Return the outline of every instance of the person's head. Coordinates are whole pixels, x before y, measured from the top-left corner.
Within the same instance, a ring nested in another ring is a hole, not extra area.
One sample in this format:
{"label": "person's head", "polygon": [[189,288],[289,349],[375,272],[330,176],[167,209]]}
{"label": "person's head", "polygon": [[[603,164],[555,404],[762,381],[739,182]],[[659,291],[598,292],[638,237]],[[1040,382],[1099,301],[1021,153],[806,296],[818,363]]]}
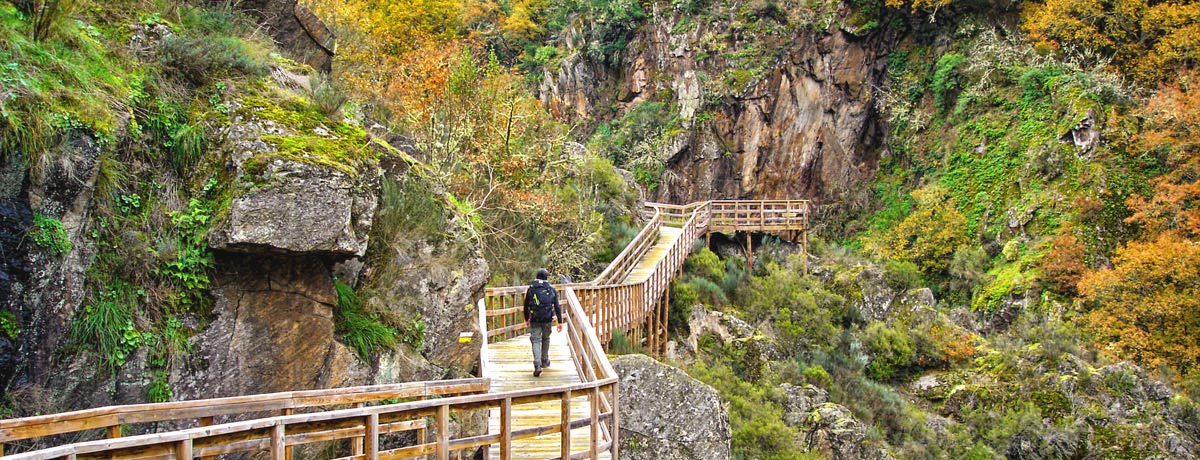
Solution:
{"label": "person's head", "polygon": [[536,279],[543,280],[547,280],[548,278],[549,273],[547,269],[543,268],[539,268],[536,273]]}

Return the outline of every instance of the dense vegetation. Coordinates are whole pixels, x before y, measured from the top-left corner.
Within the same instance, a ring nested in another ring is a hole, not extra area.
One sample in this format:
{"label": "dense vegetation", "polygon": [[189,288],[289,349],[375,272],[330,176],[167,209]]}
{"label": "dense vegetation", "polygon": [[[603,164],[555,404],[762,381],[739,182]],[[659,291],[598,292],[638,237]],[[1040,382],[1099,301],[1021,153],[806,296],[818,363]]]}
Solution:
{"label": "dense vegetation", "polygon": [[[581,27],[587,55],[613,67],[655,7],[674,12],[684,33],[730,2],[607,0],[571,1],[307,1],[340,38],[332,75],[310,75],[307,89],[280,92],[268,79],[276,68],[303,75],[311,71],[279,55],[248,18],[228,7],[176,2],[121,0],[104,8],[72,0],[19,1],[0,4],[0,161],[36,171],[83,160],[62,154],[65,143],[94,145],[99,155],[85,308],[72,322],[67,353],[94,353],[103,373],[116,374],[136,350],[148,350],[149,401],[172,398],[165,371],[188,350],[187,336],[205,325],[214,257],[203,238],[226,213],[238,182],[214,155],[214,136],[249,112],[303,132],[327,126],[338,138],[303,135],[271,139],[279,156],[353,172],[357,165],[391,159],[415,166],[412,174],[383,180],[379,218],[366,259],[386,264],[406,248],[388,243],[407,238],[451,246],[479,245],[492,268],[493,285],[521,281],[533,264],[586,277],[615,255],[632,235],[634,202],[614,164],[653,192],[664,167],[658,155],[672,136],[714,116],[710,110],[761,79],[784,53],[781,36],[840,26],[870,40],[896,32],[885,84],[875,96],[877,113],[887,128],[870,204],[815,246],[811,275],[785,244],[768,244],[755,267],[701,248],[688,260],[684,276],[672,288],[672,331],[680,338],[691,332],[685,320],[696,305],[728,312],[759,328],[785,358],[765,365],[761,347],[703,337],[685,367],[729,399],[736,458],[803,458],[796,428],[782,422],[780,384],[815,384],[867,426],[869,445],[887,445],[898,458],[1141,458],[1153,454],[1167,417],[1196,423],[1195,395],[1200,389],[1200,249],[1199,77],[1200,3],[1046,0],[1013,5],[945,0],[822,2],[755,1],[737,5],[729,22],[741,48],[727,49],[728,36],[703,39],[702,59],[722,60],[729,71],[703,77],[704,101],[693,120],[682,121],[671,95],[599,114],[583,126],[568,126],[548,115],[529,84],[564,61],[556,34]],[[383,270],[357,290],[338,282],[337,334],[364,359],[385,349],[423,344],[423,320],[383,314],[381,289],[396,275]],[[52,258],[74,251],[57,208],[35,214],[28,239]],[[1116,417],[1105,409],[1145,381],[1147,373],[1178,391],[1178,397],[1146,402],[1143,414]],[[877,315],[864,292],[885,287],[900,298],[929,292],[934,303]],[[421,159],[378,144],[364,127],[377,122],[411,142]],[[22,333],[19,318],[3,310],[0,334],[13,340]],[[911,383],[934,375],[942,384],[919,391]],[[242,166],[253,172],[271,158],[255,157]],[[586,153],[563,147],[573,141],[586,145]],[[935,430],[927,420],[951,420]]]}

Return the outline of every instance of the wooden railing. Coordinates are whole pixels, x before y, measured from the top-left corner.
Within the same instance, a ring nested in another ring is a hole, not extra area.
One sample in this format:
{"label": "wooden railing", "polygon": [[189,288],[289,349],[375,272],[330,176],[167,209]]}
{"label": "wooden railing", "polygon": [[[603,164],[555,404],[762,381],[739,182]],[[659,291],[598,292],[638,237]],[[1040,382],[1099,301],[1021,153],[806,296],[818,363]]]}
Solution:
{"label": "wooden railing", "polygon": [[[347,405],[363,407],[368,404],[381,404],[396,400],[440,396],[485,393],[491,388],[489,381],[482,378],[430,382],[417,382],[320,390],[289,392],[175,402],[104,407],[64,413],[0,421],[0,444],[45,437],[71,434],[89,430],[103,430],[109,439],[94,442],[102,445],[122,436],[123,427],[138,428],[138,425],[163,422],[185,423],[190,422],[200,427],[214,426],[217,417],[245,417],[263,413],[273,413],[285,416],[298,411]],[[415,422],[405,425],[396,425],[393,430],[425,430],[424,424]],[[35,455],[31,457],[16,456],[12,458],[55,458]]]}

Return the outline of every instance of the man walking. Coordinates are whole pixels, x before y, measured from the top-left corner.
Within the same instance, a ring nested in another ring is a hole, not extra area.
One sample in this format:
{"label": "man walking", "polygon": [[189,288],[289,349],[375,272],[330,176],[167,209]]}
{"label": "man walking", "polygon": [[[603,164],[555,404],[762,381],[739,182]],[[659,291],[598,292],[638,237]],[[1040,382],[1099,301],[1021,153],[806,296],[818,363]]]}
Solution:
{"label": "man walking", "polygon": [[544,268],[540,268],[526,293],[524,303],[524,317],[530,331],[534,362],[534,377],[540,376],[543,369],[550,366],[549,355],[551,323],[556,317],[558,322],[557,331],[562,332],[562,315],[556,290],[548,282],[548,271]]}

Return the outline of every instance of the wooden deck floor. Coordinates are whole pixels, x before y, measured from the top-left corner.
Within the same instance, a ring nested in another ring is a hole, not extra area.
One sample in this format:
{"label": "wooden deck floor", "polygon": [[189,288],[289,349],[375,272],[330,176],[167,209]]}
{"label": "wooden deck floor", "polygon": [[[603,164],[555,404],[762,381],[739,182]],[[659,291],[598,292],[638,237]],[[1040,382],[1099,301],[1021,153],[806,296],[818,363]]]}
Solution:
{"label": "wooden deck floor", "polygon": [[[556,331],[551,334],[551,367],[544,370],[540,377],[533,377],[533,364],[530,336],[526,334],[506,341],[490,344],[488,350],[488,376],[492,379],[491,392],[501,392],[582,382],[571,359],[565,328],[561,333]],[[513,429],[517,430],[529,427],[553,424],[561,422],[561,406],[557,401],[512,406]],[[544,459],[558,457],[560,453],[560,434],[555,433],[513,443],[512,459]],[[589,445],[590,428],[584,427],[571,431],[572,453],[586,452]],[[572,399],[571,418],[578,418],[590,413],[590,405],[585,395]],[[491,410],[489,416],[489,433],[498,433],[500,429],[499,410]],[[494,445],[489,450],[490,459],[500,459],[499,447]],[[602,452],[599,458],[610,459],[611,455],[607,452]]]}
{"label": "wooden deck floor", "polygon": [[668,251],[675,243],[683,232],[683,228],[671,227],[665,225],[661,227],[658,241],[638,263],[626,278],[625,283],[634,283],[643,281],[649,277],[659,262],[664,258]]}

